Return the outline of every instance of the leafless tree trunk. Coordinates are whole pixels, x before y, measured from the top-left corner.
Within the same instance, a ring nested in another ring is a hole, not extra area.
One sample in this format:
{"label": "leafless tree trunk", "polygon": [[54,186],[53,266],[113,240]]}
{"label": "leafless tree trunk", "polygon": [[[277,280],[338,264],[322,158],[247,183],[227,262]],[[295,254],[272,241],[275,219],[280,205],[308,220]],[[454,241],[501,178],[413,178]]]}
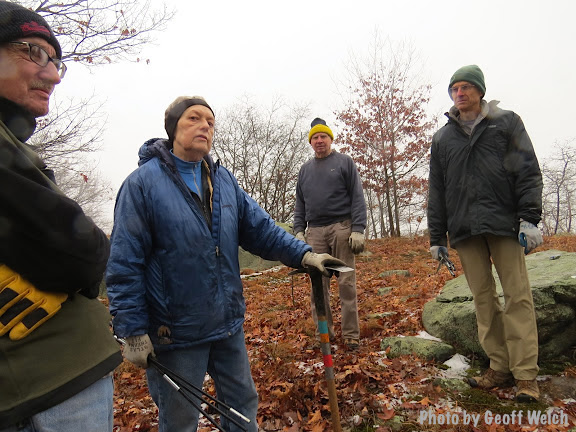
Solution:
{"label": "leafless tree trunk", "polygon": [[554,152],[542,165],[542,170],[544,186],[542,223],[545,234],[550,235],[561,233],[571,233],[573,223],[575,216],[572,210],[576,199],[576,153],[575,140],[573,139],[562,143],[556,143]]}
{"label": "leafless tree trunk", "polygon": [[218,119],[213,150],[216,157],[220,159],[223,165],[232,171],[237,178],[240,185],[250,195],[277,221],[288,222],[292,220],[295,201],[295,191],[298,173],[301,166],[312,155],[307,139],[308,108],[304,107],[289,107],[280,99],[276,99],[266,112],[257,108],[246,96],[241,102],[226,110]]}

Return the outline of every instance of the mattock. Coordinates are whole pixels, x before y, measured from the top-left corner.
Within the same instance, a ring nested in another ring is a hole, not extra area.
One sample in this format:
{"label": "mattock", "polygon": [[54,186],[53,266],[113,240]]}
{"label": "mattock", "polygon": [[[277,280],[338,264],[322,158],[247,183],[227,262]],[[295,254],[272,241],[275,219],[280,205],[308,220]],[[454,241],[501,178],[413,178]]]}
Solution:
{"label": "mattock", "polygon": [[[334,372],[326,313],[326,309],[324,295],[322,279],[323,275],[320,271],[314,268],[305,268],[293,271],[292,274],[296,273],[305,272],[309,274],[311,280],[312,290],[316,310],[321,344],[321,351],[323,356],[324,372],[327,385],[333,430],[336,432],[342,432],[335,383],[335,376]],[[352,268],[344,266],[332,267],[326,266],[326,269],[333,272],[352,271]]]}

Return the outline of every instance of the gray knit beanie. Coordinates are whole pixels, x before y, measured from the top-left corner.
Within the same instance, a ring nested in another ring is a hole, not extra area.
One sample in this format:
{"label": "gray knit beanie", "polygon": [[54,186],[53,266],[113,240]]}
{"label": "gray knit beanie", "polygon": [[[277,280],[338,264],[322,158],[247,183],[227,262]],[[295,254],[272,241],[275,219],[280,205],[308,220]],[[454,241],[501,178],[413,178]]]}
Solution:
{"label": "gray knit beanie", "polygon": [[483,96],[485,95],[486,89],[484,77],[482,70],[476,65],[468,65],[462,67],[455,72],[451,78],[449,85],[449,90],[453,85],[455,83],[461,81],[465,81],[475,85],[479,89]]}
{"label": "gray knit beanie", "polygon": [[49,44],[53,46],[56,52],[56,58],[61,59],[62,55],[61,47],[52,30],[43,17],[36,13],[16,3],[0,0],[0,43],[11,42],[24,37],[39,37],[45,39]]}

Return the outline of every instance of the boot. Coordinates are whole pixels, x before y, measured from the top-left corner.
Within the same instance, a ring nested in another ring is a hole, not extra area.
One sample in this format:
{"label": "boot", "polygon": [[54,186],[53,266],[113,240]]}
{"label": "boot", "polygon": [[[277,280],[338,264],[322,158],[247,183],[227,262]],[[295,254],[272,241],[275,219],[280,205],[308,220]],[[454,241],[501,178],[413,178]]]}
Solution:
{"label": "boot", "polygon": [[475,387],[485,389],[490,389],[496,387],[508,387],[513,385],[514,381],[513,376],[510,372],[506,373],[494,371],[493,369],[489,368],[481,375],[483,376],[468,378],[467,380],[471,387]]}
{"label": "boot", "polygon": [[517,391],[516,392],[516,399],[518,402],[525,403],[537,402],[540,396],[539,389],[536,379],[532,380],[516,380]]}

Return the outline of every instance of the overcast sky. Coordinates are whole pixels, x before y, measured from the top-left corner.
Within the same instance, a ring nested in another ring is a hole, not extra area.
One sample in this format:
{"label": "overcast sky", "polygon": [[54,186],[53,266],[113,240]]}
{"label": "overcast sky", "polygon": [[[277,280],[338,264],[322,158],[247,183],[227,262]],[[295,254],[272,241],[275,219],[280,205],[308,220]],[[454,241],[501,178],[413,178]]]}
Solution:
{"label": "overcast sky", "polygon": [[[487,90],[485,100],[499,99],[501,108],[514,110],[522,117],[540,160],[544,159],[555,142],[563,142],[576,137],[573,125],[575,96],[576,32],[576,3],[572,0],[499,0],[456,2],[430,0],[282,1],[221,0],[201,1],[167,0],[166,4],[178,12],[154,44],[145,48],[141,57],[150,60],[149,64],[121,64],[89,69],[77,64],[70,64],[66,77],[56,91],[55,96],[93,97],[104,104],[107,121],[99,162],[100,174],[111,182],[116,192],[126,176],[137,167],[137,150],[147,138],[165,137],[163,118],[165,108],[179,95],[203,95],[217,114],[247,94],[263,107],[270,105],[275,96],[281,96],[289,103],[310,103],[312,114],[333,121],[335,111],[343,108],[336,84],[344,75],[352,55],[367,56],[377,28],[381,38],[410,43],[419,55],[423,81],[433,86],[429,111],[431,115],[446,111],[451,105],[447,90],[449,78],[457,68],[476,63],[484,72]],[[337,141],[338,127],[332,126]],[[160,6],[161,0],[150,0]]]}

